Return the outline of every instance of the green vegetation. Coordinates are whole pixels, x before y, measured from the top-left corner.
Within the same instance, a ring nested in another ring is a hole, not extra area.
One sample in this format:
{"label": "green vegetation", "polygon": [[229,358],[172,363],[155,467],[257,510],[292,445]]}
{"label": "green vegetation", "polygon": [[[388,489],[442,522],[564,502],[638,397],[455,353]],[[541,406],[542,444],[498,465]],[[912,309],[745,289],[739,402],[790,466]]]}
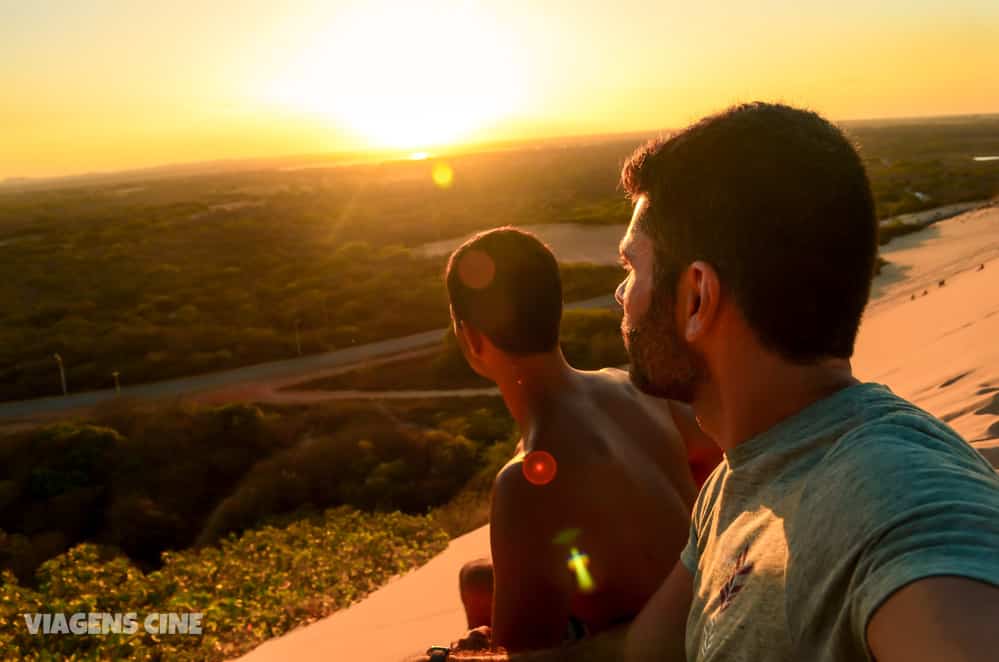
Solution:
{"label": "green vegetation", "polygon": [[[493,386],[491,382],[473,372],[464,359],[451,332],[445,334],[439,347],[433,353],[393,363],[389,366],[369,366],[331,376],[289,386],[287,390],[329,390],[352,389],[362,390],[483,388]],[[620,333],[621,311],[600,309],[564,311],[560,333],[560,341],[567,359],[574,367],[587,370],[625,364],[629,360]]]}
{"label": "green vegetation", "polygon": [[[597,265],[586,263],[569,263],[560,265],[563,290],[563,300],[570,303],[597,297],[607,296],[614,292],[623,279],[625,274],[619,266],[613,265]],[[449,318],[446,323],[451,323]]]}
{"label": "green vegetation", "polygon": [[[86,419],[0,436],[0,648],[5,658],[220,659],[237,655],[265,639],[336,610],[439,551],[447,539],[486,522],[492,477],[513,453],[518,434],[499,397],[408,402],[378,401],[291,407],[143,405],[120,399]],[[442,280],[443,260],[418,257],[418,244],[507,223],[619,223],[627,219],[627,205],[615,187],[618,163],[636,142],[632,140],[573,147],[455,157],[455,187],[443,191],[430,184],[428,163],[399,163],[292,172],[243,173],[146,182],[126,194],[109,186],[0,195],[0,295],[7,304],[0,312],[0,400],[57,393],[56,352],[64,358],[71,391],[111,386],[113,370],[128,384],[287,357],[309,353],[446,326],[448,319]],[[973,154],[999,153],[999,119],[847,125],[869,167],[880,217],[994,195],[999,188],[999,165],[971,161]],[[31,637],[18,614],[56,611],[203,611],[205,635],[161,638],[146,635]],[[386,369],[363,369],[308,386],[314,388],[436,388],[486,385],[465,364],[452,338],[446,337],[436,352]],[[560,340],[567,357],[576,368],[589,369],[626,363],[617,310],[567,311]],[[608,294],[621,278],[617,267],[562,265],[567,301]]]}
{"label": "green vegetation", "polygon": [[590,370],[625,364],[629,360],[621,336],[622,310],[582,310],[566,311],[563,316],[560,340],[564,354],[571,365],[579,369]]}
{"label": "green vegetation", "polygon": [[0,437],[0,531],[0,567],[12,570],[22,581],[30,581],[40,563],[82,542],[95,542],[118,549],[145,570],[159,566],[163,551],[210,545],[227,536],[297,512],[347,505],[374,512],[402,511],[419,515],[448,502],[488,460],[491,447],[512,437],[514,427],[499,398],[407,402],[339,403],[307,407],[261,409],[244,405],[208,408],[179,405],[159,407],[119,403],[101,411],[88,423],[62,423]]}
{"label": "green vegetation", "polygon": [[446,503],[430,511],[431,518],[452,538],[468,532],[488,523],[491,490],[496,475],[515,453],[519,438],[518,434],[511,434],[506,438],[488,447],[481,457],[478,468],[470,477],[462,489]]}
{"label": "green vegetation", "polygon": [[[447,311],[441,279],[443,258],[425,259],[412,251],[421,244],[499,225],[563,222],[624,223],[629,209],[616,183],[620,162],[640,140],[632,136],[581,144],[450,157],[455,174],[454,186],[440,190],[431,181],[432,162],[404,162],[286,171],[239,172],[56,190],[0,193],[0,366],[0,401],[56,394],[60,391],[56,352],[64,359],[70,391],[112,387],[115,370],[125,385],[206,372],[295,356],[299,352],[309,354],[446,326]],[[999,188],[999,162],[973,162],[973,155],[999,153],[999,119],[990,117],[883,123],[847,123],[846,130],[858,143],[871,177],[879,217],[995,195]],[[619,277],[614,267],[565,267],[566,298],[570,301],[610,293]]]}
{"label": "green vegetation", "polygon": [[[0,312],[0,399],[16,399],[60,392],[56,352],[64,359],[69,388],[74,391],[113,387],[112,373],[118,371],[124,384],[188,375],[295,356],[300,342],[302,354],[315,353],[446,326],[448,317],[442,277],[444,260],[415,258],[401,245],[375,248],[364,242],[333,243],[308,239],[304,228],[290,229],[249,220],[237,229],[211,219],[180,232],[160,234],[156,223],[128,223],[62,232],[55,246],[41,240],[20,246],[22,260],[0,262],[0,271],[11,270],[0,282],[0,296],[14,304]],[[587,298],[611,292],[621,276],[615,267],[564,266],[567,297]]]}
{"label": "green vegetation", "polygon": [[[125,385],[206,372],[295,356],[334,349],[446,326],[447,310],[442,281],[444,258],[426,259],[410,253],[420,243],[499,225],[563,221],[624,221],[628,206],[614,188],[614,147],[481,154],[454,158],[455,184],[443,191],[430,179],[431,162],[405,162],[286,172],[238,173],[63,190],[0,194],[0,360],[0,401],[60,393],[56,352],[64,358],[70,391],[112,387],[115,370]],[[620,278],[615,268],[578,266],[566,268],[566,297],[571,300],[608,294]]]}
{"label": "green vegetation", "polygon": [[[427,518],[396,513],[371,515],[341,507],[282,526],[268,526],[223,540],[218,547],[164,554],[162,568],[146,574],[115,551],[84,543],[44,563],[35,574],[36,588],[20,585],[13,573],[5,570],[0,588],[0,648],[5,659],[74,659],[199,660],[224,660],[246,652],[266,639],[320,618],[363,597],[392,576],[424,563],[445,548],[448,537]],[[32,636],[27,629],[23,613],[137,612],[139,630],[133,634]],[[147,614],[165,612],[202,613],[202,635],[163,636],[146,633],[141,623]]]}
{"label": "green vegetation", "polygon": [[[885,245],[892,239],[922,230],[923,226],[915,224],[908,224],[896,220],[896,221],[885,223],[879,227],[878,236],[879,245]],[[876,273],[880,270],[879,268]]]}
{"label": "green vegetation", "polygon": [[988,199],[999,194],[999,166],[994,162],[974,162],[973,156],[999,154],[999,116],[942,118],[937,120],[847,122],[844,127],[857,142],[871,181],[879,219],[953,203]]}
{"label": "green vegetation", "polygon": [[[512,453],[518,434],[499,397],[405,402],[341,403],[281,408],[240,405],[205,407],[176,404],[165,407],[120,401],[97,412],[90,421],[56,424],[0,437],[0,621],[0,649],[8,656],[48,660],[44,655],[144,659],[222,659],[244,652],[261,641],[349,604],[397,573],[424,562],[443,548],[449,534],[457,535],[484,523],[493,475]],[[142,632],[132,635],[30,637],[20,613],[146,611],[204,612],[205,634],[199,637],[153,637]]]}
{"label": "green vegetation", "polygon": [[[208,225],[205,230],[179,235],[184,241],[139,239],[146,231],[137,227],[131,243],[148,245],[112,257],[99,240],[86,238],[86,232],[69,235],[59,256],[40,243],[23,263],[0,263],[0,269],[19,270],[0,283],[0,295],[16,304],[0,312],[5,318],[0,330],[0,400],[59,393],[56,352],[63,357],[71,391],[113,387],[112,372],[118,371],[124,384],[188,375],[297,355],[296,333],[303,353],[315,353],[446,326],[448,317],[442,277],[444,260],[418,259],[401,246],[375,249],[364,243],[347,243],[336,248],[307,242],[282,250],[278,232],[246,242],[232,242],[224,224]],[[603,295],[612,290],[621,277],[618,268],[567,264],[563,269],[569,300]]]}

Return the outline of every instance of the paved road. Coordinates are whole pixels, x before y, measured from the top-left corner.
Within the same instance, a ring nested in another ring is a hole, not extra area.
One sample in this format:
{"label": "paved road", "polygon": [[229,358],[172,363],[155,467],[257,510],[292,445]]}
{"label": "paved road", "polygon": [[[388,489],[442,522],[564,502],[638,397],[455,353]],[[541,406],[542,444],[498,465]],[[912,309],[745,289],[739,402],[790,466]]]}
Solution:
{"label": "paved road", "polygon": [[[258,381],[300,376],[304,377],[321,370],[361,363],[369,359],[396,354],[438,343],[447,330],[442,328],[398,338],[376,342],[321,354],[254,365],[236,369],[121,388],[121,396],[142,399],[159,399],[205,392]],[[0,403],[0,421],[24,419],[90,408],[116,398],[116,393],[112,389],[69,395]],[[609,308],[616,305],[612,294],[565,305],[566,309]]]}
{"label": "paved road", "polygon": [[[265,380],[272,380],[299,376],[303,378],[321,370],[357,364],[378,357],[385,357],[438,343],[447,329],[438,329],[402,337],[348,348],[322,354],[254,365],[237,369],[122,388],[121,396],[142,399],[156,399],[204,393]],[[23,401],[0,403],[0,421],[13,421],[77,410],[84,410],[115,398],[115,392],[109,389],[76,394],[64,397],[59,396]],[[884,220],[883,224],[897,220],[907,224],[928,225],[957,215],[974,208],[988,205],[988,200],[950,205]],[[607,308],[616,306],[612,294],[566,305],[566,309]],[[338,396],[327,394],[326,399]]]}

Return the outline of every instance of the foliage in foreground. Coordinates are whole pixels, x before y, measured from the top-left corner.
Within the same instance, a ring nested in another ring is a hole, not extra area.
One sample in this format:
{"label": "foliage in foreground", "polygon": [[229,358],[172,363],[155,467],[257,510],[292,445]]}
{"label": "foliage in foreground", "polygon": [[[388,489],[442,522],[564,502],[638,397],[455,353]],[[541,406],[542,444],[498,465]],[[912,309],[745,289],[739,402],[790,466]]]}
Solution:
{"label": "foliage in foreground", "polygon": [[[326,615],[361,598],[394,575],[420,565],[444,549],[448,537],[427,518],[400,514],[366,514],[342,507],[283,527],[266,526],[223,541],[219,547],[164,554],[164,567],[146,575],[122,556],[108,558],[108,550],[92,544],[80,545],[42,565],[37,572],[38,589],[20,586],[11,572],[5,570],[0,593],[0,655],[5,659],[63,659],[75,655],[75,659],[218,660],[241,654],[267,639]],[[30,635],[23,613],[137,612],[139,627],[135,634],[82,635]],[[144,632],[143,618],[153,612],[202,612],[202,635],[155,635]]]}
{"label": "foliage in foreground", "polygon": [[261,408],[238,404],[216,407],[119,402],[105,407],[88,422],[65,422],[0,437],[0,569],[11,569],[23,583],[32,583],[39,564],[81,543],[92,542],[117,548],[144,570],[158,569],[163,551],[212,544],[226,536],[302,510],[317,512],[343,504],[366,511],[422,513],[448,502],[485,462],[490,447],[511,434],[513,423],[498,397],[397,402],[327,403],[303,407]]}
{"label": "foliage in foreground", "polygon": [[516,452],[520,434],[514,430],[505,440],[498,442],[487,448],[481,460],[481,465],[461,490],[446,503],[430,511],[430,515],[437,526],[441,527],[452,539],[489,523],[491,489],[497,474]]}

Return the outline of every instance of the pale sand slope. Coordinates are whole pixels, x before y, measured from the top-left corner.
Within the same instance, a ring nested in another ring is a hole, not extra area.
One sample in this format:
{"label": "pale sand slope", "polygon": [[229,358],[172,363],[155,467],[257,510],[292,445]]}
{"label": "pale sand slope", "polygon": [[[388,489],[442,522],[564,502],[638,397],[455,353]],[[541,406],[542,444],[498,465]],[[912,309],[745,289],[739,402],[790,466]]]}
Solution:
{"label": "pale sand slope", "polygon": [[[882,253],[892,264],[877,278],[875,296],[861,330],[855,363],[858,378],[885,383],[898,393],[950,422],[957,430],[999,460],[999,264],[999,208],[989,208],[949,220],[921,232],[895,240]],[[369,662],[395,662],[434,643],[447,644],[464,632],[464,618],[457,592],[457,572],[466,560],[489,555],[488,526],[457,539],[429,564],[388,584],[360,603],[309,626],[263,644],[244,658],[253,662],[363,659]],[[942,277],[947,281],[942,288],[937,283]],[[975,271],[985,262],[985,271]]]}
{"label": "pale sand slope", "polygon": [[991,459],[995,466],[999,461],[999,264],[999,206],[968,213],[891,242],[881,254],[891,263],[876,280],[876,298],[870,305],[860,332],[854,364],[858,378],[887,384],[894,391],[946,421]]}
{"label": "pale sand slope", "polygon": [[480,557],[489,557],[489,527],[485,526],[452,541],[445,551],[417,570],[391,582],[357,604],[306,627],[299,628],[284,636],[266,642],[241,659],[254,662],[361,660],[365,662],[396,662],[414,653],[425,651],[431,645],[448,645],[466,631],[466,623],[458,592],[458,571],[465,562]]}

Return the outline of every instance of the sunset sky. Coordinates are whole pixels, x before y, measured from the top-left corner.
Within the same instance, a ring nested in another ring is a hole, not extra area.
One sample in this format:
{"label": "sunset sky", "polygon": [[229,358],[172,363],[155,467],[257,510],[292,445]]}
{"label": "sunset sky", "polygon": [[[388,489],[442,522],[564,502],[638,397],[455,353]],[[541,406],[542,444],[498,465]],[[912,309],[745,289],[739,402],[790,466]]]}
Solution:
{"label": "sunset sky", "polygon": [[47,0],[29,3],[0,0],[0,177],[55,175],[214,159],[373,149],[419,150],[443,144],[658,129],[678,126],[737,100],[778,99],[814,108],[834,119],[896,117],[999,112],[999,3],[994,0],[787,2],[760,0],[754,3],[605,0],[504,0],[492,2],[365,1],[177,0],[162,2]]}

